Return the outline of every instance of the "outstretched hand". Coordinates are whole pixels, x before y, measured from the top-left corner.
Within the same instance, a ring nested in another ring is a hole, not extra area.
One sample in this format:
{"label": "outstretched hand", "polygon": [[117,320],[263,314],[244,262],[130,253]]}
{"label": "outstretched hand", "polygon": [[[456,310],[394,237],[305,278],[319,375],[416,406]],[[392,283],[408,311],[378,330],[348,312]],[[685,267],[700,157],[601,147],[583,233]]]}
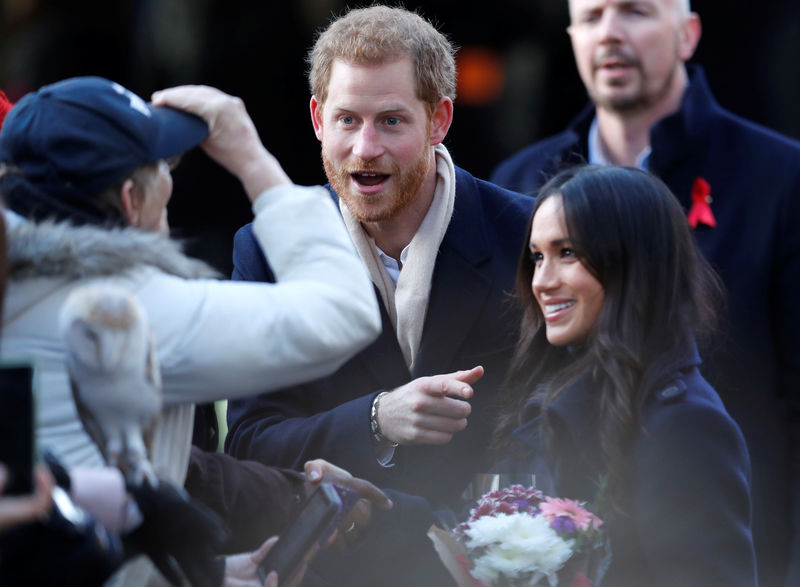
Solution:
{"label": "outstretched hand", "polygon": [[[225,557],[225,571],[223,587],[258,587],[262,585],[258,572],[259,565],[278,540],[276,535],[267,540],[255,551]],[[277,587],[278,583],[277,574],[273,571],[268,574],[264,583],[264,587]]]}
{"label": "outstretched hand", "polygon": [[35,486],[35,492],[30,495],[1,496],[8,476],[5,467],[0,464],[0,532],[18,524],[30,522],[45,516],[52,508],[52,502],[51,491],[54,484],[54,480],[45,466],[41,465],[37,466],[34,472]]}
{"label": "outstretched hand", "polygon": [[393,505],[390,499],[377,487],[369,481],[354,476],[347,471],[322,459],[315,459],[305,463],[304,469],[307,480],[313,484],[328,482],[348,488],[357,492],[361,498],[367,500],[383,510],[391,509]]}
{"label": "outstretched hand", "polygon": [[484,375],[483,366],[477,366],[471,369],[427,377],[420,377],[384,395],[380,400],[376,417],[382,434],[387,439],[400,444],[448,444],[455,433],[466,428],[471,406],[466,400],[470,399],[474,392],[472,385]]}
{"label": "outstretched hand", "polygon": [[208,86],[188,85],[161,90],[152,94],[152,103],[156,106],[167,106],[186,111],[201,117],[209,125],[209,135],[201,145],[210,157],[240,179],[251,201],[255,200],[263,191],[277,185],[292,183],[278,162],[261,143],[256,129],[241,99]]}
{"label": "outstretched hand", "polygon": [[343,538],[344,542],[351,542],[357,538],[360,531],[368,525],[372,515],[372,504],[383,510],[390,510],[393,506],[391,500],[379,489],[369,481],[352,476],[349,472],[321,459],[306,462],[305,471],[307,479],[313,484],[328,482],[354,490],[358,493],[359,498],[353,507],[339,524],[337,531],[330,539],[328,543],[341,542],[340,538]]}

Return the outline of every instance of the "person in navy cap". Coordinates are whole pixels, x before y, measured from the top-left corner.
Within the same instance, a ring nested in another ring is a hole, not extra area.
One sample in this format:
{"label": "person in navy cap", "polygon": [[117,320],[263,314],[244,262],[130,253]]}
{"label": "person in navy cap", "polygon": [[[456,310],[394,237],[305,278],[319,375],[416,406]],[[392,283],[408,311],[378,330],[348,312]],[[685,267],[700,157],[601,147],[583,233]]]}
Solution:
{"label": "person in navy cap", "polygon": [[[64,359],[64,349],[55,324],[61,304],[76,287],[109,279],[131,290],[147,309],[154,332],[163,383],[164,411],[155,431],[152,459],[159,477],[181,486],[184,482],[189,461],[194,403],[243,396],[329,374],[378,335],[380,320],[371,284],[325,188],[295,186],[261,142],[242,101],[209,87],[189,86],[158,92],[150,103],[115,82],[96,77],[77,77],[49,85],[23,97],[8,113],[0,133],[0,189],[7,208],[10,277],[5,301],[0,348],[3,358],[34,358],[39,369],[37,443],[50,449],[67,467],[102,464],[101,456],[81,426],[73,404]],[[172,191],[169,160],[199,144],[217,162],[239,179],[253,206],[256,239],[276,268],[278,284],[250,284],[216,280],[216,273],[202,262],[188,258],[165,234],[168,230],[166,206]],[[154,569],[128,568],[125,584],[146,583]],[[322,462],[322,477],[343,473]]]}

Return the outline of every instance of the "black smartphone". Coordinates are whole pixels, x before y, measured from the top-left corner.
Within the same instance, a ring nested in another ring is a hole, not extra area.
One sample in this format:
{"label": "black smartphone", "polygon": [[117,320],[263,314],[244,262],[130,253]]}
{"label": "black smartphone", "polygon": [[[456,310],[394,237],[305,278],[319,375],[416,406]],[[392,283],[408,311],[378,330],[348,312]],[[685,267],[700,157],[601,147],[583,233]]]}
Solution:
{"label": "black smartphone", "polygon": [[277,571],[280,584],[286,584],[307,560],[313,551],[313,547],[317,542],[321,545],[329,538],[335,528],[336,517],[342,509],[342,501],[334,485],[330,483],[325,482],[318,485],[307,498],[297,517],[291,522],[259,566],[259,575],[263,582],[272,570]]}
{"label": "black smartphone", "polygon": [[7,469],[8,477],[3,493],[5,495],[15,495],[30,494],[34,492],[33,474],[34,450],[33,367],[29,364],[0,364],[0,401],[4,407],[0,411],[0,460]]}

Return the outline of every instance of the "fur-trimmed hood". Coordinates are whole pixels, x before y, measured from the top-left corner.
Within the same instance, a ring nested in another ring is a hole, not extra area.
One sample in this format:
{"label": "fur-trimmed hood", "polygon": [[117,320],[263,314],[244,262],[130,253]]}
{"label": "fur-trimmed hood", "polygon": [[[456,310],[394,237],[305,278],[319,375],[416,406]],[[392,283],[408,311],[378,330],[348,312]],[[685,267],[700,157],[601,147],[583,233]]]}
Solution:
{"label": "fur-trimmed hood", "polygon": [[11,281],[41,277],[58,277],[69,279],[108,276],[122,273],[140,266],[152,266],[166,273],[185,278],[219,278],[220,274],[204,262],[185,256],[180,244],[161,234],[145,232],[135,228],[102,228],[94,226],[74,226],[65,222],[46,222],[38,223],[26,221],[9,230],[7,238],[10,276]]}

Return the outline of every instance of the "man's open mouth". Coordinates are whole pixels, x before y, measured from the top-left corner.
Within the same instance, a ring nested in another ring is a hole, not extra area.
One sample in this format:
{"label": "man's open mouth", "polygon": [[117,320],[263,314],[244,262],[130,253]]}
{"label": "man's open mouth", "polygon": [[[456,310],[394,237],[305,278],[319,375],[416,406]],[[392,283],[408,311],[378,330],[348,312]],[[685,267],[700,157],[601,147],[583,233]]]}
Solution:
{"label": "man's open mouth", "polygon": [[373,172],[356,172],[351,174],[351,177],[359,184],[365,186],[374,186],[378,185],[387,179],[390,175],[386,174]]}

